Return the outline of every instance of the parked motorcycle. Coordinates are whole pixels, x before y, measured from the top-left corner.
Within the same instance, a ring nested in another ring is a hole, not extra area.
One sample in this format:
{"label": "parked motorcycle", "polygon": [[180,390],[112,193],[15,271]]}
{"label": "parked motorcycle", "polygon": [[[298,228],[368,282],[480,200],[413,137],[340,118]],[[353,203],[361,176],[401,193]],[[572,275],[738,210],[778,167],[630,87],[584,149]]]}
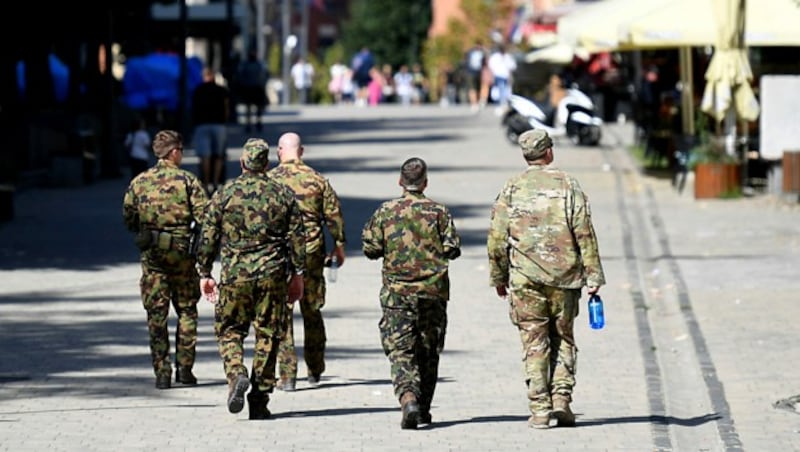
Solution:
{"label": "parked motorcycle", "polygon": [[511,143],[516,144],[520,134],[533,128],[546,130],[551,137],[566,137],[576,144],[594,146],[599,143],[602,135],[602,119],[596,114],[594,104],[588,96],[576,88],[567,89],[567,95],[559,102],[558,107],[548,112],[534,101],[522,96],[512,94],[508,101],[507,110],[502,119],[501,124],[505,129],[506,137]]}

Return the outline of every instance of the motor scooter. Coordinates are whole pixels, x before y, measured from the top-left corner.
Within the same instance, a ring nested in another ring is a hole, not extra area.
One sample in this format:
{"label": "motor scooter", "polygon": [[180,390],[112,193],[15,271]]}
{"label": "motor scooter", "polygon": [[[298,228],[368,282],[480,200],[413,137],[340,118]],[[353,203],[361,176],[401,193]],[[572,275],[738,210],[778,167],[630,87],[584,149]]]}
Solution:
{"label": "motor scooter", "polygon": [[501,120],[501,124],[504,128],[507,139],[513,144],[517,144],[519,135],[528,130],[536,128],[545,130],[552,138],[567,137],[573,144],[594,146],[599,143],[602,136],[602,129],[603,121],[595,112],[594,104],[588,96],[576,88],[570,88],[555,110],[551,108],[549,112],[534,101],[523,96],[513,94],[509,97],[506,111]]}

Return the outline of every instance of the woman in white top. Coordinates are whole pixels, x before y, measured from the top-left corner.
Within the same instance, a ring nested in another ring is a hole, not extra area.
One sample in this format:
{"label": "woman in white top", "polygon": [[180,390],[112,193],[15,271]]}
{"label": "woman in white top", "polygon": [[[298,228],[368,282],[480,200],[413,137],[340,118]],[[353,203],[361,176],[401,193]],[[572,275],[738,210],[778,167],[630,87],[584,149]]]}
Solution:
{"label": "woman in white top", "polygon": [[511,93],[511,81],[512,75],[517,67],[514,57],[507,53],[504,46],[500,45],[495,52],[492,53],[488,61],[488,66],[494,78],[494,86],[497,92],[496,101],[500,109],[504,108],[507,100]]}

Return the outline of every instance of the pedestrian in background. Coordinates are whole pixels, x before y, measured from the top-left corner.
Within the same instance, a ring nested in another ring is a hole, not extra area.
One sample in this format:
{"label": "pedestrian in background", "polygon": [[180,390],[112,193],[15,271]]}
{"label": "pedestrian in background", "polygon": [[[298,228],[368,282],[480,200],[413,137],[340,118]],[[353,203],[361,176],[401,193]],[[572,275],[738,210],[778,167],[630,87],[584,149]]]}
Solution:
{"label": "pedestrian in background", "polygon": [[465,54],[464,59],[464,76],[468,94],[468,100],[473,111],[479,110],[479,96],[481,85],[481,73],[486,62],[486,50],[483,45],[482,41],[478,40]]}
{"label": "pedestrian in background", "polygon": [[352,78],[354,85],[354,101],[357,106],[366,106],[369,99],[369,92],[368,87],[373,79],[372,71],[375,64],[374,58],[368,47],[362,47],[359,52],[354,55],[351,61]]}
{"label": "pedestrian in background", "polygon": [[269,71],[265,64],[259,59],[256,50],[251,50],[248,54],[247,59],[241,63],[238,69],[237,80],[237,85],[239,92],[239,97],[245,107],[245,129],[247,133],[251,132],[253,124],[257,130],[261,131],[263,127],[262,125],[263,115],[268,105],[269,100],[266,94],[266,85],[269,78]]}
{"label": "pedestrian in background", "polygon": [[175,309],[178,317],[176,337],[176,382],[193,385],[198,382],[192,371],[195,360],[197,337],[197,303],[200,295],[194,257],[191,252],[193,225],[199,222],[207,203],[207,192],[193,173],[180,168],[183,154],[183,141],[180,133],[170,130],[163,130],[154,135],[153,150],[158,160],[154,166],[133,179],[125,192],[123,203],[123,219],[128,229],[136,234],[136,243],[139,248],[142,271],[140,286],[143,305],[146,311],[153,368],[156,376],[155,386],[159,389],[170,389],[172,374],[168,325],[170,305]]}
{"label": "pedestrian in background", "polygon": [[227,158],[227,125],[230,109],[230,94],[227,88],[217,83],[215,78],[216,72],[207,66],[202,72],[203,82],[195,88],[192,97],[192,105],[191,109],[194,128],[193,143],[195,152],[200,161],[200,179],[210,194],[212,193],[224,183],[224,168]]}
{"label": "pedestrian in background", "polygon": [[313,84],[314,72],[314,68],[311,63],[300,57],[290,69],[291,76],[293,80],[293,84],[295,92],[294,99],[301,104],[309,104],[311,100],[311,89]]}
{"label": "pedestrian in background", "polygon": [[496,101],[498,105],[495,111],[500,116],[506,107],[507,100],[512,93],[512,84],[513,73],[517,70],[517,65],[513,56],[508,53],[505,45],[501,44],[491,54],[488,59],[487,65],[492,74],[494,86],[492,88],[496,93]]}
{"label": "pedestrian in background", "polygon": [[128,153],[131,176],[131,180],[148,168],[150,164],[149,158],[152,144],[150,135],[147,129],[147,122],[143,117],[138,117],[133,121],[131,129],[126,136],[124,141],[124,145]]}
{"label": "pedestrian in background", "polygon": [[[264,140],[252,138],[245,143],[240,163],[243,173],[214,194],[202,224],[202,239],[198,250],[197,269],[201,279],[198,286],[209,301],[215,304],[214,327],[229,389],[227,402],[228,412],[237,413],[243,409],[245,392],[252,386],[247,398],[250,420],[269,419],[268,401],[275,384],[275,366],[279,339],[283,335],[286,304],[295,302],[302,297],[305,247],[302,218],[293,194],[288,188],[266,176],[269,148]],[[250,376],[244,362],[244,342],[252,325],[255,332],[254,348]],[[219,254],[221,262],[219,285],[212,275],[212,265]]]}
{"label": "pedestrian in background", "polygon": [[402,164],[399,185],[404,189],[401,197],[383,203],[371,216],[362,231],[363,252],[369,260],[383,259],[380,301],[383,314],[379,326],[383,349],[391,365],[391,373],[395,396],[400,400],[402,414],[401,429],[416,429],[419,423],[428,424],[432,422],[431,406],[438,377],[439,358],[444,346],[447,323],[447,304],[449,300],[449,261],[460,257],[460,239],[449,211],[445,206],[429,199],[424,194],[427,184],[427,166],[421,158],[411,158]]}
{"label": "pedestrian in background", "polygon": [[[304,358],[307,368],[308,383],[313,387],[318,386],[325,367],[326,330],[321,310],[325,303],[326,288],[323,270],[326,260],[335,259],[337,267],[343,265],[345,260],[345,234],[340,199],[327,178],[303,161],[304,147],[298,134],[291,132],[281,135],[278,144],[279,165],[268,172],[271,179],[288,187],[294,192],[304,222],[306,250],[304,292],[300,305],[304,328]],[[279,388],[286,391],[295,391],[298,364],[293,333],[293,310],[290,306],[287,315],[287,328],[285,336],[281,341],[278,357],[280,379]],[[332,253],[326,256],[325,226],[334,240]]]}
{"label": "pedestrian in background", "polygon": [[343,100],[342,96],[344,88],[345,78],[348,68],[339,59],[329,68],[330,78],[328,86],[328,91],[333,97],[335,104],[340,104]]}
{"label": "pedestrian in background", "polygon": [[534,129],[521,134],[519,141],[523,156],[528,165],[526,171],[509,179],[494,202],[487,244],[490,268],[490,281],[499,297],[506,299],[510,296],[510,319],[519,331],[523,350],[524,372],[531,414],[528,425],[534,428],[549,428],[551,416],[557,420],[557,426],[575,426],[575,417],[570,407],[575,380],[577,351],[573,330],[574,320],[578,313],[582,286],[588,286],[588,294],[596,294],[605,281],[592,222],[588,198],[574,177],[550,165],[553,160],[552,140],[544,130]]}

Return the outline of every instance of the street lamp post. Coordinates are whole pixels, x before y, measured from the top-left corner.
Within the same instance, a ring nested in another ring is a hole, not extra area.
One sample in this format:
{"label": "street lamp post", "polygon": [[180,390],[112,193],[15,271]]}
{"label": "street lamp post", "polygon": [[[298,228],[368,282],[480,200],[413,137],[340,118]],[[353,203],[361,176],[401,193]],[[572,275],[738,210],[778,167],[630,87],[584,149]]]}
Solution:
{"label": "street lamp post", "polygon": [[289,85],[291,56],[291,52],[296,44],[296,38],[291,33],[291,17],[290,0],[283,0],[282,9],[282,40],[283,44],[282,73],[282,101],[283,105],[289,105]]}

